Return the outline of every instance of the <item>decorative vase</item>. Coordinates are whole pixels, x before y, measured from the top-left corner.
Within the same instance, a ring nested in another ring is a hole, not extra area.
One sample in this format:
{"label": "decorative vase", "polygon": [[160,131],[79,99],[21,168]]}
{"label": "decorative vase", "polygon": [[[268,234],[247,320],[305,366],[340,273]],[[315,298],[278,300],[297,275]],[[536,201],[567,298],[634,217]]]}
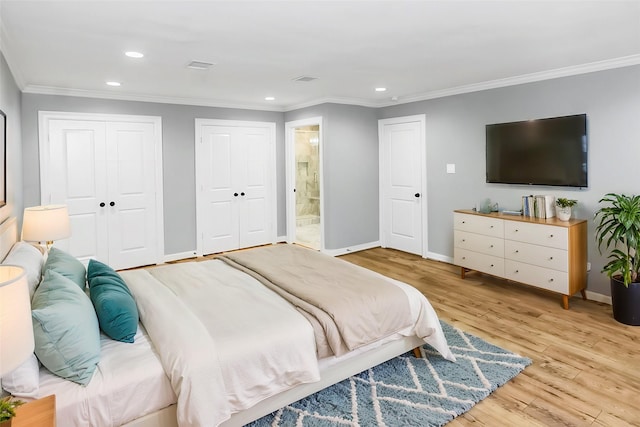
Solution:
{"label": "decorative vase", "polygon": [[556,206],[556,215],[559,220],[565,221],[569,221],[571,217],[572,211],[571,207],[570,206],[564,207]]}
{"label": "decorative vase", "polygon": [[627,325],[640,326],[640,283],[630,283],[628,287],[624,285],[624,282],[620,279],[612,277],[610,281],[611,287],[612,307],[614,319],[619,322]]}

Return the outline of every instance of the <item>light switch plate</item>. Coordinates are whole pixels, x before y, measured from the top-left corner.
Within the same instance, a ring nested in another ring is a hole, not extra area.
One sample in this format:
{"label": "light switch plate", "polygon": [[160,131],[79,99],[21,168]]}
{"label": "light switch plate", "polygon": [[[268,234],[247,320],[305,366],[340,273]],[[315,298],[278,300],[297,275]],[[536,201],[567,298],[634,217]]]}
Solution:
{"label": "light switch plate", "polygon": [[446,172],[449,174],[454,174],[455,172],[455,164],[447,164],[446,167]]}

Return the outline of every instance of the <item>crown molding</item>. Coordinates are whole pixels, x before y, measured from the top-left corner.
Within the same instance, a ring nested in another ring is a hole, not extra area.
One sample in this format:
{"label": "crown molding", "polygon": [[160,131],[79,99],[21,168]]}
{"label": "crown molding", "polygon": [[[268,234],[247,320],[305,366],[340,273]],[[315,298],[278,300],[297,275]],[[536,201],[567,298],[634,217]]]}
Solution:
{"label": "crown molding", "polygon": [[[273,106],[266,106],[262,104],[244,104],[225,101],[197,99],[199,98],[157,96],[153,95],[118,93],[112,92],[62,88],[34,85],[24,85],[18,69],[10,67],[17,84],[24,93],[94,98],[197,106],[281,112],[287,112],[329,103],[352,105],[373,108],[379,108],[487,90],[583,74],[636,65],[640,65],[640,54],[618,58],[528,74],[466,85],[414,95],[400,97],[396,100],[369,100],[357,98],[326,97],[298,104]],[[6,43],[0,45],[9,65],[13,62],[5,49]],[[2,39],[4,40],[5,32],[0,28]]]}
{"label": "crown molding", "polygon": [[105,99],[129,101],[159,103],[198,106],[252,110],[283,112],[284,110],[282,106],[267,106],[259,104],[242,104],[225,101],[211,100],[205,100],[196,98],[180,97],[173,97],[127,93],[122,93],[64,88],[34,85],[28,85],[21,91],[32,94],[68,96]]}

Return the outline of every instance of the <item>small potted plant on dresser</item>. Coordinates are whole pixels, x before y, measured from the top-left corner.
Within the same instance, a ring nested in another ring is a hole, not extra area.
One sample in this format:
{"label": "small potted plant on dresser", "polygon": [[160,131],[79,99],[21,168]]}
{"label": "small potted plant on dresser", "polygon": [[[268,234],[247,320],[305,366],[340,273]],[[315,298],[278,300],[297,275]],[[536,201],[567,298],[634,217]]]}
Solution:
{"label": "small potted plant on dresser", "polygon": [[611,250],[608,263],[603,267],[602,271],[607,273],[610,279],[613,315],[616,320],[624,324],[636,326],[640,325],[640,202],[640,196],[627,196],[623,194],[608,193],[598,203],[607,203],[596,212],[595,217],[597,222],[596,229],[596,237],[599,250],[603,247]]}
{"label": "small potted plant on dresser", "polygon": [[7,427],[11,426],[11,421],[15,415],[15,408],[23,404],[23,401],[13,399],[10,395],[1,399],[0,400],[0,427]]}
{"label": "small potted plant on dresser", "polygon": [[556,198],[556,215],[560,220],[565,221],[569,221],[571,217],[572,213],[572,206],[577,205],[577,200],[564,198]]}

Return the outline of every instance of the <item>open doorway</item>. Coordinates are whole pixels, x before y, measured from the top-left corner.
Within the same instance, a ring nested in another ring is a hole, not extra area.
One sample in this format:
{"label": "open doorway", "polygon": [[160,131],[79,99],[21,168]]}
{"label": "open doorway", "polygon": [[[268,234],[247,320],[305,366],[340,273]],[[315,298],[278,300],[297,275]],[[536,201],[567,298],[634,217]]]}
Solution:
{"label": "open doorway", "polygon": [[288,218],[288,241],[293,242],[317,250],[322,250],[322,207],[321,198],[322,194],[321,165],[321,127],[319,119],[287,123],[288,179],[288,186],[291,191],[287,192]]}

